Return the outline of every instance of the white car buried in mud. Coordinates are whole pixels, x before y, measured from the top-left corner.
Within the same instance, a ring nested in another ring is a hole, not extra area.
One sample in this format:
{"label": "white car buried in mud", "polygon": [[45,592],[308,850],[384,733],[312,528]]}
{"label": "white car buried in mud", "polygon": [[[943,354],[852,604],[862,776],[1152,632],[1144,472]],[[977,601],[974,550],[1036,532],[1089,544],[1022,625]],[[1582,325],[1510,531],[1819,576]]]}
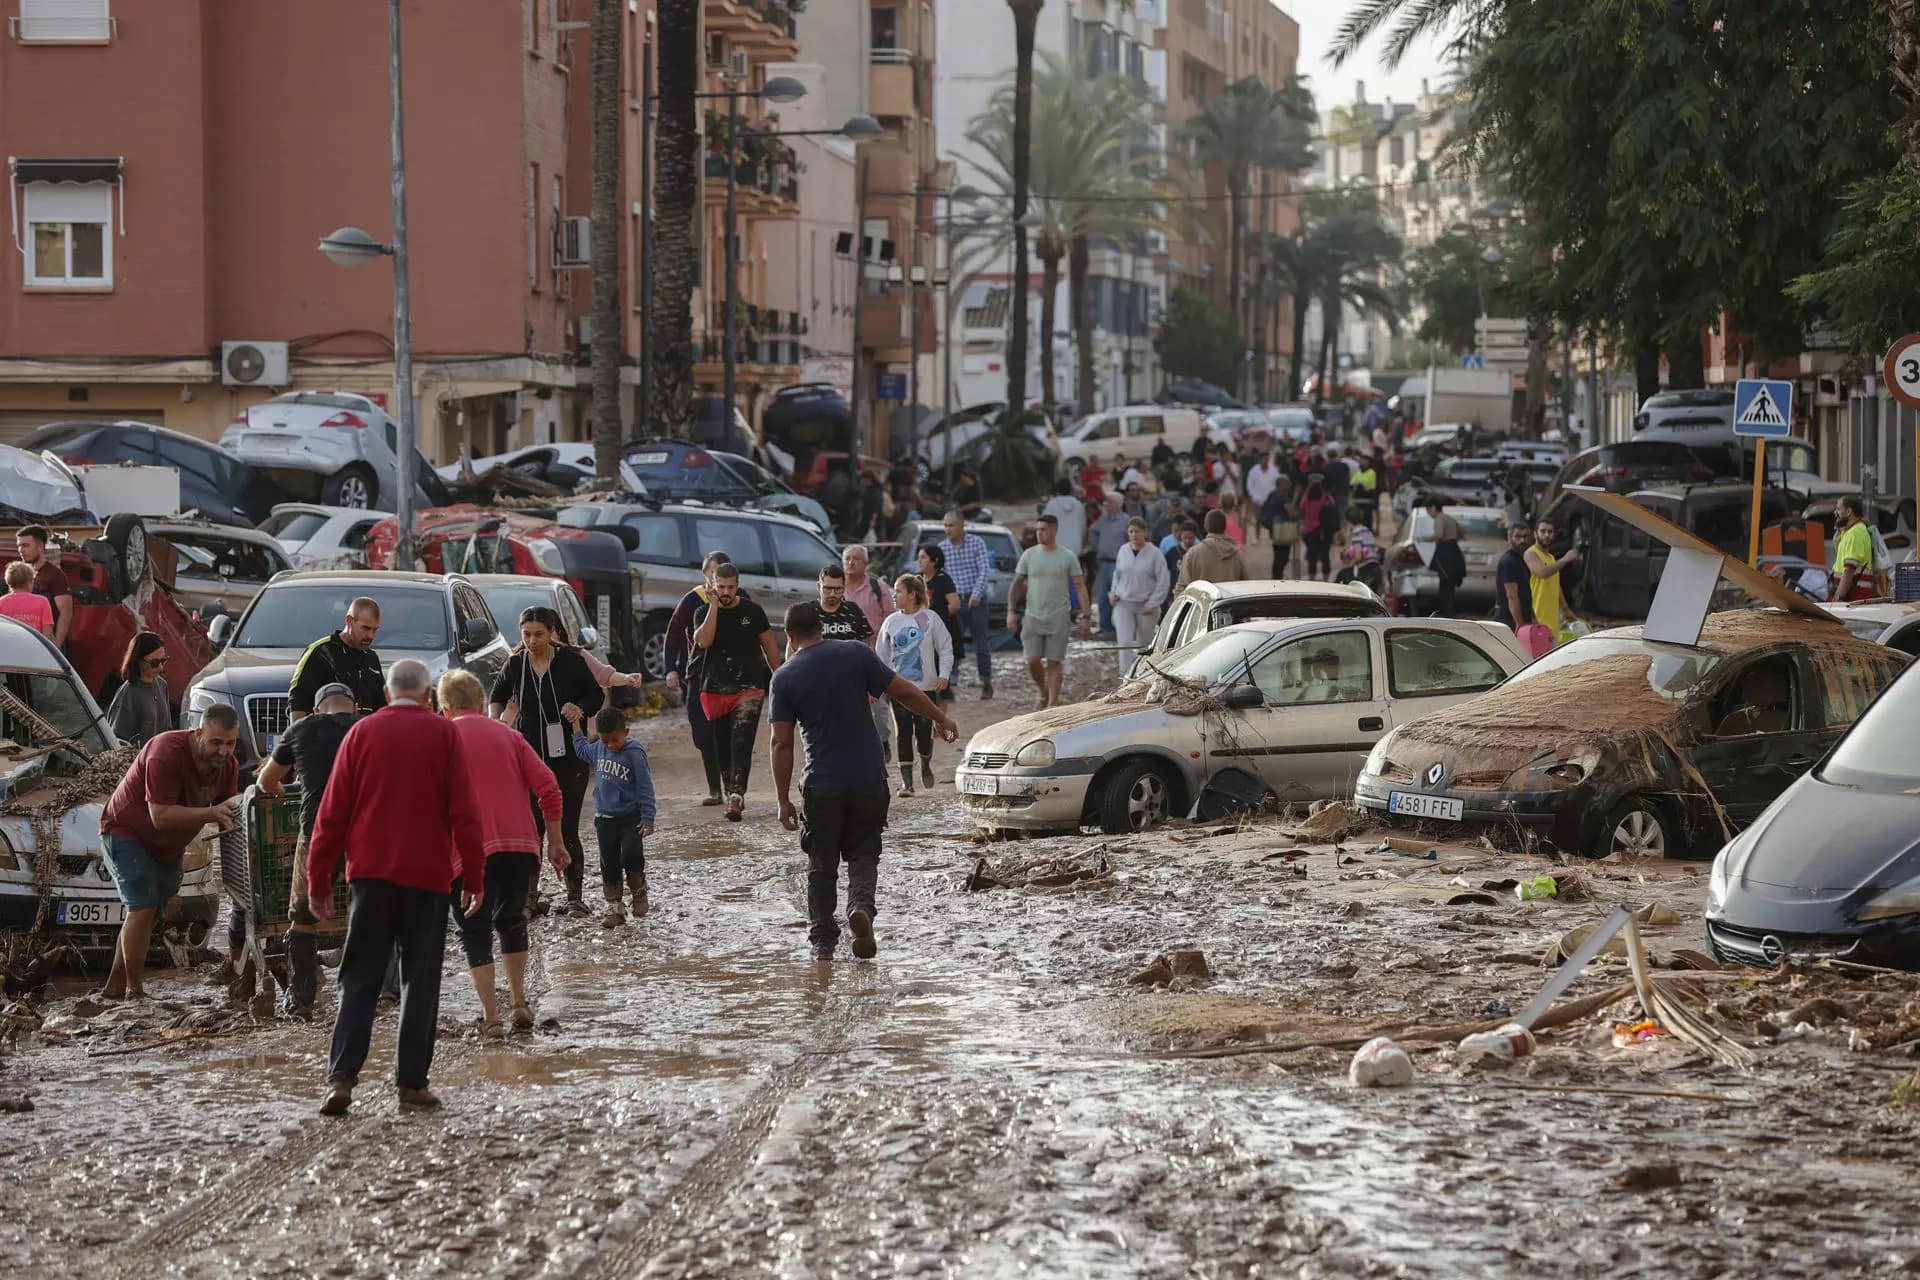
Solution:
{"label": "white car buried in mud", "polygon": [[[36,953],[70,947],[87,953],[109,951],[125,915],[120,896],[100,853],[99,823],[105,803],[133,756],[119,747],[100,709],[59,652],[36,631],[9,618],[0,618],[0,933],[39,931]],[[196,840],[184,854],[185,875],[178,896],[164,908],[153,946],[162,951],[169,941],[198,943],[215,920],[219,906],[209,841]]]}
{"label": "white car buried in mud", "polygon": [[1071,831],[1090,825],[1115,834],[1144,829],[1168,817],[1190,814],[1212,786],[1236,795],[1269,793],[1283,804],[1346,797],[1375,742],[1395,726],[1490,689],[1530,661],[1510,630],[1487,621],[1430,618],[1363,617],[1249,622],[1209,632],[1157,659],[1153,679],[1130,680],[1106,697],[1011,718],[975,734],[954,779],[972,822],[986,830]]}

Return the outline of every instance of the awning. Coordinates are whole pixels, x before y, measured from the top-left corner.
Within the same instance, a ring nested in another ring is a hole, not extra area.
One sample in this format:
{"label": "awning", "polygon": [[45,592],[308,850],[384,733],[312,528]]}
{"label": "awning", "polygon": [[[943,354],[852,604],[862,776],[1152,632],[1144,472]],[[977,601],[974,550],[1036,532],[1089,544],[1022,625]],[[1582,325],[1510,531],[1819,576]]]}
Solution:
{"label": "awning", "polygon": [[23,183],[120,183],[122,175],[123,157],[67,158],[29,158],[9,157],[9,166],[15,182]]}

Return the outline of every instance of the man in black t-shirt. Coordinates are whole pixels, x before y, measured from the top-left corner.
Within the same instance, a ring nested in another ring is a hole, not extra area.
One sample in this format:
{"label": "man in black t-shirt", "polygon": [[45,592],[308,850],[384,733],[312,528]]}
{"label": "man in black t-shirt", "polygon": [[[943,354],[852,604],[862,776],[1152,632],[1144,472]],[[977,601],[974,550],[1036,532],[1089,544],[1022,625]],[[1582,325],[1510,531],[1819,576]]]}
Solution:
{"label": "man in black t-shirt", "polygon": [[1496,568],[1496,588],[1493,618],[1516,632],[1522,626],[1535,622],[1531,596],[1532,573],[1525,559],[1525,552],[1533,537],[1524,522],[1509,526],[1509,550],[1503,554]]}
{"label": "man in black t-shirt", "polygon": [[953,503],[967,521],[979,521],[982,508],[981,490],[977,475],[972,466],[962,465],[957,470]]}
{"label": "man in black t-shirt", "polygon": [[737,567],[729,563],[715,567],[713,601],[698,611],[692,643],[705,652],[700,699],[711,727],[722,780],[728,791],[727,820],[741,820],[755,739],[772,671],[778,668],[781,660],[767,616],[758,604],[740,598]]}
{"label": "man in black t-shirt", "polygon": [[335,682],[324,685],[316,691],[314,713],[293,723],[277,742],[270,760],[262,768],[256,783],[264,796],[284,796],[284,782],[291,774],[300,784],[300,830],[295,855],[289,905],[290,930],[287,940],[288,971],[287,1014],[303,1019],[311,1019],[317,990],[316,919],[310,909],[307,879],[307,847],[340,744],[358,719],[355,694],[346,684]]}
{"label": "man in black t-shirt", "polygon": [[831,640],[855,640],[871,645],[874,631],[862,608],[846,603],[846,574],[841,564],[832,564],[821,568],[817,585],[820,616],[824,638]]}
{"label": "man in black t-shirt", "polygon": [[386,705],[385,677],[379,656],[374,647],[381,620],[380,605],[370,597],[359,597],[350,602],[342,628],[309,644],[296,666],[289,688],[289,714],[296,718],[311,714],[317,704],[317,689],[337,682],[348,687],[360,712],[374,712]]}

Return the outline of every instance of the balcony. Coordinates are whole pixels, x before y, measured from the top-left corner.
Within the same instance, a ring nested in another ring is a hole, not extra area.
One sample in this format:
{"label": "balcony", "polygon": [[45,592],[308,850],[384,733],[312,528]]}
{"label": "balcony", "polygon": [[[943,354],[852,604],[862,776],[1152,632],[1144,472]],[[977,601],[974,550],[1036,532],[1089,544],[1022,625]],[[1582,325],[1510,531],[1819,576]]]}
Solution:
{"label": "balcony", "polygon": [[869,78],[869,111],[877,118],[919,118],[918,70],[911,55],[905,50],[876,48],[871,51]]}
{"label": "balcony", "polygon": [[[735,168],[737,203],[743,216],[751,218],[783,218],[797,216],[800,166],[794,149],[775,139],[749,135],[743,138]],[[704,161],[704,203],[711,207],[724,206],[727,171],[727,126],[723,117],[709,112],[707,122],[707,143]]]}
{"label": "balcony", "polygon": [[724,34],[732,47],[746,50],[757,62],[791,60],[798,56],[797,26],[795,15],[805,8],[804,0],[706,0],[704,16],[706,32]]}
{"label": "balcony", "polygon": [[[807,318],[796,312],[760,308],[742,301],[737,306],[736,344],[739,370],[781,370],[779,377],[790,379],[805,358],[805,339],[809,326]],[[696,351],[696,377],[704,377],[724,367],[724,306],[716,306],[707,318],[708,328]],[[749,381],[758,374],[748,374]]]}

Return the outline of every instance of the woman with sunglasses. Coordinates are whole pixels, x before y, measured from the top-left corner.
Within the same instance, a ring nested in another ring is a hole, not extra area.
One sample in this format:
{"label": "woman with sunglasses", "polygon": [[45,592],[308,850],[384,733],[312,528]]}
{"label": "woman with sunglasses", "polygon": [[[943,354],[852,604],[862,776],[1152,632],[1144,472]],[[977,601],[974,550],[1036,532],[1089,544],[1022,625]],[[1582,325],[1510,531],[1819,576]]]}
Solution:
{"label": "woman with sunglasses", "polygon": [[162,639],[156,634],[142,631],[129,643],[120,672],[123,683],[112,699],[107,714],[108,725],[123,744],[137,746],[158,734],[175,729],[170,693],[163,674],[168,660]]}

